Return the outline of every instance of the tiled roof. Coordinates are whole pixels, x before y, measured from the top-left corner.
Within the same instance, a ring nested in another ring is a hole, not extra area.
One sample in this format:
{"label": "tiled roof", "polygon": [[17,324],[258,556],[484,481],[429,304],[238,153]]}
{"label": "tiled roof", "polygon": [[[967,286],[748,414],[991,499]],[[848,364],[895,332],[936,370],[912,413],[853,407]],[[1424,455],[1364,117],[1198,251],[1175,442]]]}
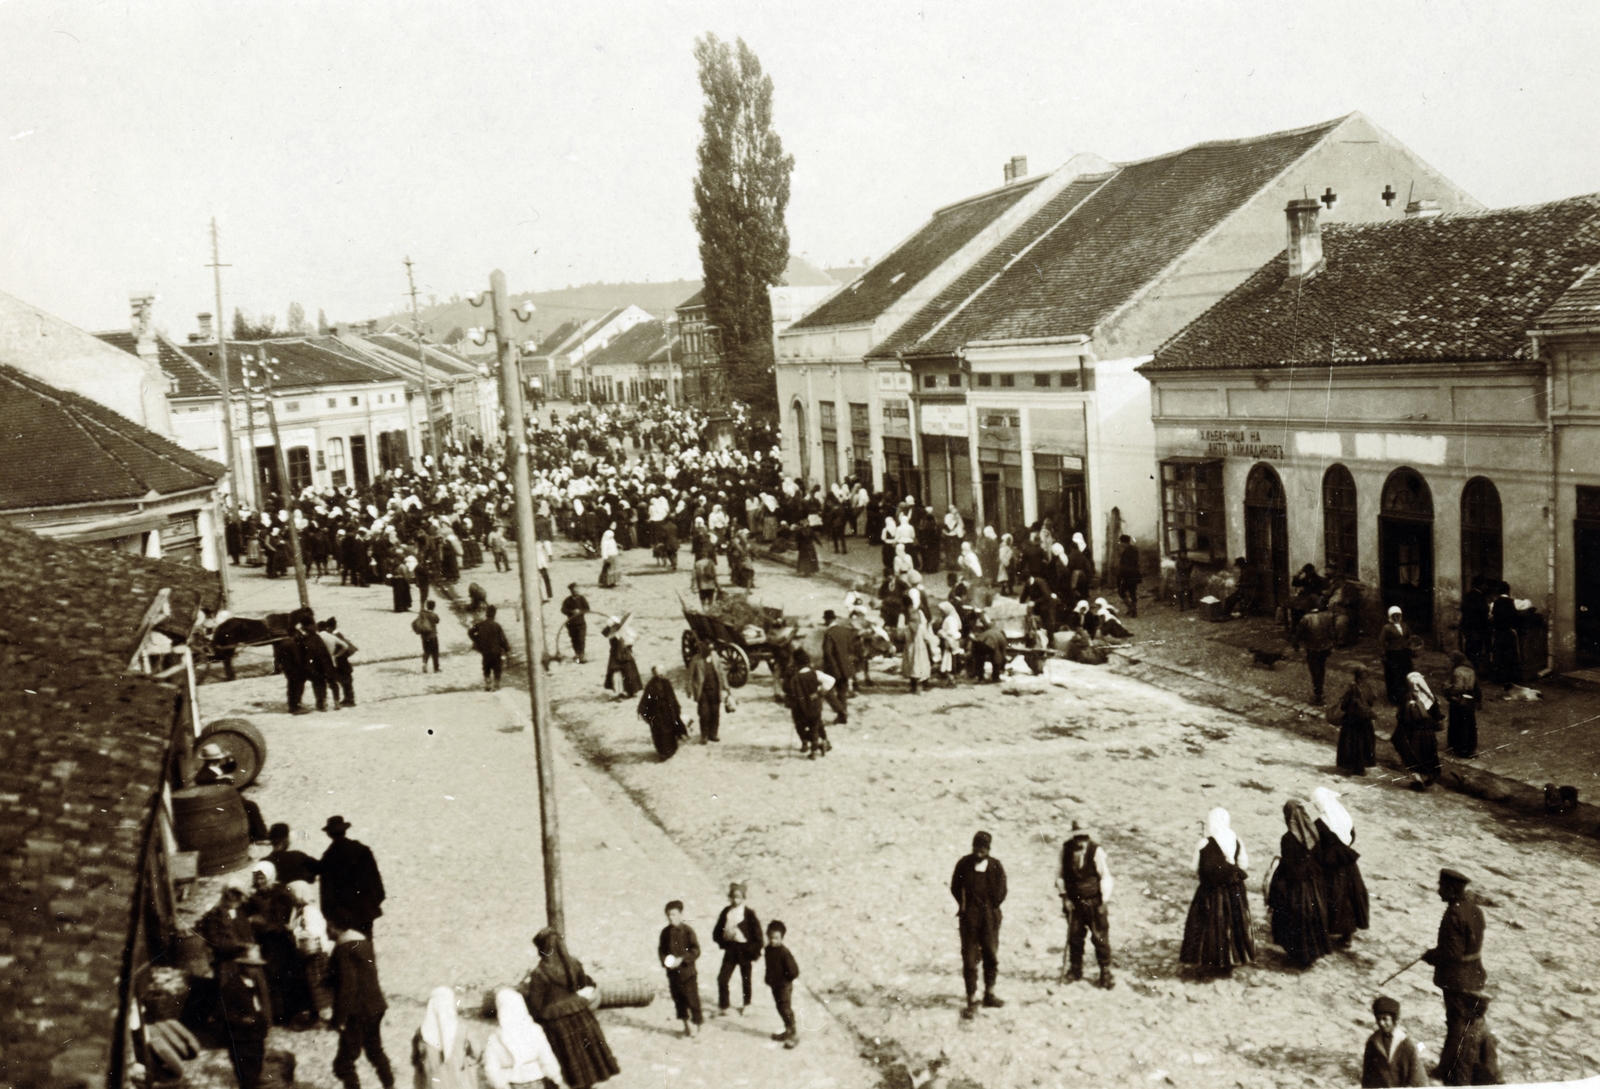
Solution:
{"label": "tiled roof", "polygon": [[1378,223],[1329,226],[1321,231],[1325,265],[1301,284],[1288,276],[1286,256],[1280,255],[1164,345],[1142,369],[1147,372],[1236,367],[1281,367],[1299,363],[1361,364],[1378,362],[1504,360],[1527,358],[1529,332],[1560,297],[1600,261],[1600,193],[1542,205]]}
{"label": "tiled roof", "polygon": [[704,289],[702,288],[686,300],[678,305],[675,309],[679,310],[697,308],[703,308],[705,305]]}
{"label": "tiled roof", "polygon": [[[171,384],[171,395],[180,398],[220,397],[220,382],[209,374],[179,347],[159,335],[156,340],[158,351],[158,363]],[[111,331],[92,334],[102,341],[132,355],[138,356],[137,337],[130,331]]]}
{"label": "tiled roof", "polygon": [[1579,281],[1557,299],[1554,305],[1542,315],[1537,324],[1541,328],[1553,329],[1600,326],[1600,265],[1584,275]]}
{"label": "tiled roof", "polygon": [[792,325],[791,330],[871,322],[1036,187],[1045,175],[940,208],[922,228],[845,288]]}
{"label": "tiled roof", "polygon": [[[241,359],[246,355],[257,359],[264,348],[270,358],[276,358],[277,388],[284,389],[363,383],[388,383],[396,380],[394,376],[361,358],[331,336],[255,342],[228,341],[227,346],[231,384],[236,394],[243,391]],[[213,377],[219,374],[216,345],[208,343],[185,346],[185,352],[196,359]],[[259,380],[252,380],[252,386],[259,386]]]}
{"label": "tiled roof", "polygon": [[[1042,214],[996,248],[985,268],[1009,259],[1010,265],[973,294],[962,294],[962,284],[953,285],[872,354],[951,352],[963,345],[986,340],[1087,335],[1217,226],[1341,124],[1343,118],[1306,128],[1245,139],[1202,143],[1171,154],[1121,165],[1085,199],[1072,200],[1090,180],[1075,181],[1055,204],[1071,213],[1050,223]],[[1022,260],[1011,257],[1031,245]]]}
{"label": "tiled roof", "polygon": [[532,355],[536,357],[548,357],[581,330],[581,324],[576,321],[565,321],[554,332],[542,340],[533,351]]}
{"label": "tiled roof", "polygon": [[224,467],[200,456],[76,393],[60,390],[14,368],[0,365],[0,453],[9,470],[0,474],[0,511],[122,500],[141,500],[153,493],[167,495],[213,485],[225,475]]}
{"label": "tiled roof", "polygon": [[[477,373],[476,368],[452,353],[446,352],[429,343],[426,348],[430,366],[453,376]],[[400,335],[377,334],[363,338],[372,343],[413,360],[418,359],[418,350],[415,341]]]}
{"label": "tiled roof", "polygon": [[603,348],[588,355],[585,362],[588,367],[642,365],[658,355],[664,357],[669,335],[663,322],[653,320],[640,323],[631,327],[618,335]]}
{"label": "tiled roof", "polygon": [[48,1087],[75,1085],[52,1070],[54,1060],[68,1050],[81,1058],[76,1068],[107,1072],[116,1023],[118,988],[138,883],[138,859],[166,759],[177,689],[127,672],[142,615],[162,587],[173,589],[174,618],[166,630],[185,631],[198,605],[215,603],[218,591],[216,574],[193,567],[56,541],[0,524],[0,598],[0,697],[7,709],[0,721],[0,957],[0,1085]]}

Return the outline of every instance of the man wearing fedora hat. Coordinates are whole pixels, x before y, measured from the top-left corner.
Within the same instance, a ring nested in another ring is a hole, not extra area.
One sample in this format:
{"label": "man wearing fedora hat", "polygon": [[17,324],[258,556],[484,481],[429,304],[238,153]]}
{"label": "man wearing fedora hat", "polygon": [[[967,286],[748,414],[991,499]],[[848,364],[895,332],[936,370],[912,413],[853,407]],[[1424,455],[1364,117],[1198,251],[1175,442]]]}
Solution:
{"label": "man wearing fedora hat", "polygon": [[318,864],[321,884],[320,900],[323,913],[331,918],[337,914],[348,922],[351,927],[371,937],[373,923],[382,913],[382,903],[386,896],[381,876],[373,852],[365,845],[346,836],[351,825],[342,816],[335,815],[329,818],[323,829],[332,841]]}
{"label": "man wearing fedora hat", "polygon": [[219,1004],[227,1029],[230,1058],[240,1089],[255,1089],[260,1083],[266,1043],[273,1017],[271,995],[264,969],[266,963],[256,945],[250,944],[238,948],[230,959],[219,965],[217,975]]}
{"label": "man wearing fedora hat", "polygon": [[822,642],[823,671],[832,675],[837,683],[825,695],[825,699],[837,714],[836,725],[848,723],[848,699],[851,683],[856,673],[859,641],[857,634],[849,623],[838,619],[832,609],[825,611],[823,618],[825,626]]}
{"label": "man wearing fedora hat", "polygon": [[575,658],[578,663],[585,663],[587,625],[586,615],[590,610],[589,604],[584,596],[579,592],[578,583],[573,582],[568,585],[569,594],[561,606],[561,611],[566,618],[565,625]]}
{"label": "man wearing fedora hat", "polygon": [[1070,838],[1063,844],[1056,887],[1061,898],[1063,913],[1067,920],[1067,951],[1070,961],[1063,975],[1064,982],[1075,982],[1082,979],[1085,935],[1092,940],[1099,967],[1098,987],[1109,990],[1114,986],[1111,970],[1111,949],[1109,938],[1108,902],[1114,889],[1114,879],[1109,870],[1104,850],[1094,840],[1085,822],[1073,819]]}

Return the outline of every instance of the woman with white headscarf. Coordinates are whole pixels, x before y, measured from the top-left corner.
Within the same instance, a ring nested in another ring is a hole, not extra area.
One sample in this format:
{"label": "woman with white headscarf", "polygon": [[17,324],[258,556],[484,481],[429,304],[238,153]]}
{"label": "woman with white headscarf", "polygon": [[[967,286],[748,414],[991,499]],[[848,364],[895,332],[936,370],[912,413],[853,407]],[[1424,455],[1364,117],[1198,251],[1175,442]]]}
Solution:
{"label": "woman with white headscarf", "polygon": [[961,618],[953,604],[948,601],[940,603],[941,617],[938,630],[939,652],[937,673],[953,688],[954,680],[952,676],[956,659],[961,650],[962,628]]}
{"label": "woman with white headscarf", "polygon": [[[416,1089],[477,1089],[477,1057],[465,1030],[459,1023],[455,995],[451,987],[441,986],[431,992],[423,1020],[412,1041],[412,1055]],[[521,998],[510,992],[519,1002]]]}
{"label": "woman with white headscarf", "polygon": [[1322,873],[1327,905],[1327,930],[1341,945],[1348,944],[1357,930],[1369,928],[1370,914],[1368,893],[1358,865],[1359,853],[1353,849],[1354,831],[1352,818],[1340,802],[1338,794],[1326,787],[1319,787],[1313,793],[1312,802],[1317,815],[1314,825],[1319,838],[1315,856]]}
{"label": "woman with white headscarf", "polygon": [[902,660],[902,674],[908,681],[910,694],[918,694],[920,683],[925,683],[930,679],[932,672],[933,655],[936,647],[936,639],[933,634],[931,622],[925,617],[922,610],[914,605],[908,605],[906,616],[906,640]]}
{"label": "woman with white headscarf", "polygon": [[1092,557],[1089,553],[1086,540],[1081,532],[1074,532],[1071,539],[1071,546],[1068,552],[1068,563],[1073,572],[1072,590],[1077,597],[1086,597],[1095,575],[1095,567]]}
{"label": "woman with white headscarf", "polygon": [[605,588],[615,587],[621,581],[618,575],[619,551],[615,533],[615,523],[603,532],[600,543],[600,555],[602,562],[598,585]]}
{"label": "woman with white headscarf", "polygon": [[1255,956],[1251,916],[1245,882],[1249,862],[1247,852],[1232,829],[1229,813],[1221,807],[1210,810],[1205,827],[1206,833],[1197,846],[1194,859],[1200,883],[1187,915],[1179,963],[1196,968],[1203,974],[1230,975],[1235,965],[1252,963]]}
{"label": "woman with white headscarf", "polygon": [[1443,711],[1420,672],[1411,672],[1405,677],[1406,695],[1396,710],[1396,725],[1391,741],[1404,766],[1412,775],[1411,790],[1426,791],[1442,772],[1437,746],[1437,736],[1443,721]]}
{"label": "woman with white headscarf", "polygon": [[534,1021],[522,996],[512,988],[499,988],[495,996],[498,1027],[485,1046],[482,1064],[485,1077],[492,1089],[519,1089],[560,1084],[561,1078],[560,1066],[544,1032]]}

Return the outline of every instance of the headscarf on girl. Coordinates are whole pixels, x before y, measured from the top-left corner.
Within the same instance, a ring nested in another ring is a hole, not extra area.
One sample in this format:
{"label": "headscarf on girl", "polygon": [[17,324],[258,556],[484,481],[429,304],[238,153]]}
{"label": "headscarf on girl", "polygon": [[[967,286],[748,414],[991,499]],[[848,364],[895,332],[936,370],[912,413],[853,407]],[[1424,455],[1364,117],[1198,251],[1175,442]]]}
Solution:
{"label": "headscarf on girl", "polygon": [[1206,837],[1202,838],[1197,846],[1195,863],[1198,864],[1199,854],[1208,840],[1215,841],[1227,860],[1233,862],[1242,869],[1248,869],[1248,856],[1231,827],[1231,817],[1226,809],[1217,806],[1208,813],[1206,824]]}
{"label": "headscarf on girl", "polygon": [[[459,1027],[459,1021],[454,991],[447,985],[432,989],[420,1031],[423,1039],[428,1045],[444,1055],[450,1055]],[[500,1001],[500,996],[497,992],[497,1009]],[[516,998],[515,992],[509,992]]]}
{"label": "headscarf on girl", "polygon": [[1318,787],[1313,792],[1312,800],[1321,820],[1336,837],[1347,846],[1351,845],[1353,838],[1353,818],[1338,800],[1339,795],[1327,787]]}
{"label": "headscarf on girl", "polygon": [[1436,703],[1436,699],[1421,672],[1412,672],[1405,677],[1410,689],[1411,700],[1415,700],[1424,712],[1430,712]]}
{"label": "headscarf on girl", "polygon": [[1316,848],[1320,839],[1313,820],[1303,803],[1297,800],[1290,800],[1285,803],[1283,809],[1286,825],[1289,833],[1309,851]]}
{"label": "headscarf on girl", "polygon": [[486,1046],[484,1060],[485,1073],[493,1089],[507,1089],[511,1086],[530,1083],[539,1084],[544,1078],[561,1081],[561,1068],[542,1029],[534,1022],[522,997],[511,988],[500,988],[495,996],[498,1027]]}

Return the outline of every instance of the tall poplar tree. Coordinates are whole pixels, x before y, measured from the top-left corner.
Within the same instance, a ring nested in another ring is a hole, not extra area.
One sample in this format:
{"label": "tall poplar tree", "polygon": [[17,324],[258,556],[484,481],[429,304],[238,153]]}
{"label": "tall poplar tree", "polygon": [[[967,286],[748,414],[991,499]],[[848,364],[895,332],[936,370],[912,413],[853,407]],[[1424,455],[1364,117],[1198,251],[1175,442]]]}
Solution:
{"label": "tall poplar tree", "polygon": [[769,287],[779,283],[788,261],[790,242],[785,220],[794,161],[772,126],[772,81],[742,38],[731,45],[708,33],[694,45],[700,81],[705,97],[692,220],[699,234],[708,324],[716,326],[722,366],[711,394],[716,402],[731,396],[767,411],[777,410]]}

